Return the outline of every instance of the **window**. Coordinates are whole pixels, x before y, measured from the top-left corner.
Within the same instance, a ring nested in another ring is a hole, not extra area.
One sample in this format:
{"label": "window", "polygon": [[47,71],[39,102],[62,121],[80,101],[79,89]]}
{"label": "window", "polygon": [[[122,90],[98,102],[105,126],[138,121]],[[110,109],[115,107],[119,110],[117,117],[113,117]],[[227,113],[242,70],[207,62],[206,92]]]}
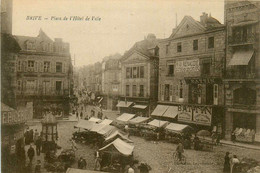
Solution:
{"label": "window", "polygon": [[130,67],[127,67],[126,70],[126,78],[130,78]]}
{"label": "window", "polygon": [[50,62],[46,61],[44,63],[44,72],[50,72]]}
{"label": "window", "polygon": [[193,40],[193,50],[198,50],[198,40]]}
{"label": "window", "polygon": [[134,93],[131,95],[136,96],[136,85],[133,85],[132,92]]}
{"label": "window", "polygon": [[133,67],[133,78],[137,78],[137,68],[135,67]]}
{"label": "window", "polygon": [[29,94],[33,94],[36,87],[35,82],[34,80],[30,80],[26,81],[26,92]]}
{"label": "window", "polygon": [[181,43],[177,43],[177,52],[182,52],[182,47]]}
{"label": "window", "polygon": [[50,81],[43,81],[43,87],[42,85],[43,89],[43,94],[45,95],[50,94],[51,87],[50,86]]}
{"label": "window", "polygon": [[140,78],[144,78],[144,66],[140,66]]}
{"label": "window", "polygon": [[21,71],[22,67],[22,65],[21,61],[18,61],[17,64],[17,71]]}
{"label": "window", "polygon": [[62,63],[60,62],[56,62],[56,72],[62,72]]}
{"label": "window", "polygon": [[56,91],[61,91],[62,83],[61,81],[56,81]]}
{"label": "window", "polygon": [[169,45],[166,45],[166,54],[168,54],[169,49]]}
{"label": "window", "polygon": [[20,91],[22,90],[22,83],[19,79],[17,82],[17,90]]}
{"label": "window", "polygon": [[183,84],[181,80],[180,82],[179,94],[179,98],[183,98]]}
{"label": "window", "polygon": [[126,96],[129,96],[130,94],[130,86],[128,85],[126,85]]}
{"label": "window", "polygon": [[214,48],[214,37],[209,37],[208,40],[208,48]]}
{"label": "window", "polygon": [[173,76],[174,74],[174,65],[168,65],[168,76]]}
{"label": "window", "polygon": [[144,97],[144,85],[140,85],[140,91],[139,95],[140,97]]}
{"label": "window", "polygon": [[141,77],[140,76],[140,70],[139,72],[140,68],[141,67],[137,67],[137,78]]}
{"label": "window", "polygon": [[213,90],[214,98],[214,105],[217,105],[218,103],[218,84],[214,84],[214,92]]}
{"label": "window", "polygon": [[210,75],[210,62],[204,62],[202,65],[202,74],[205,75]]}
{"label": "window", "polygon": [[33,72],[34,70],[34,61],[28,61],[28,71]]}

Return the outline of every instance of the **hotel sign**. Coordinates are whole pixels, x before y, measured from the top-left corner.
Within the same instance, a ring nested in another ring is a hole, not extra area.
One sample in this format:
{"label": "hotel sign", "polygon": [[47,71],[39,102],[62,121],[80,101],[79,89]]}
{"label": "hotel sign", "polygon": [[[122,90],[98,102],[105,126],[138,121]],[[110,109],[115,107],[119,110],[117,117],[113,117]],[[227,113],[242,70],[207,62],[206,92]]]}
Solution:
{"label": "hotel sign", "polygon": [[196,60],[189,60],[177,61],[176,64],[176,72],[196,72],[200,71],[200,68],[199,59],[194,59]]}
{"label": "hotel sign", "polygon": [[185,105],[179,105],[178,108],[178,121],[186,122],[191,123],[203,125],[211,126],[212,116],[212,108],[207,106],[203,106]]}

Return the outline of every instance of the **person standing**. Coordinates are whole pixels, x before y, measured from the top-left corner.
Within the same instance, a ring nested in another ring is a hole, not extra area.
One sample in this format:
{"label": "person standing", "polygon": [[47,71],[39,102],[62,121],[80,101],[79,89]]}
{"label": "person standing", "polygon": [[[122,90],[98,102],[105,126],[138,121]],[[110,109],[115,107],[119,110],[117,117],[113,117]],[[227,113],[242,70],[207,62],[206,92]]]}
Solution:
{"label": "person standing", "polygon": [[220,145],[220,138],[221,138],[220,134],[217,134],[216,143],[216,145]]}
{"label": "person standing", "polygon": [[37,160],[37,163],[35,167],[35,173],[41,173],[41,161],[39,160]]}
{"label": "person standing", "polygon": [[225,159],[224,157],[225,162],[224,160],[224,165],[223,172],[226,173],[230,173],[230,161],[229,152],[226,152]]}
{"label": "person standing", "polygon": [[98,150],[96,150],[95,153],[95,163],[94,170],[100,170],[101,165],[100,164],[100,155]]}
{"label": "person standing", "polygon": [[27,152],[28,157],[29,157],[30,163],[31,165],[34,155],[35,155],[35,151],[33,147],[32,146],[31,144],[30,147]]}
{"label": "person standing", "polygon": [[34,143],[36,143],[36,139],[37,140],[39,136],[39,131],[38,133],[37,129],[35,129],[34,136]]}
{"label": "person standing", "polygon": [[80,116],[81,120],[83,117],[83,112],[81,111]]}
{"label": "person standing", "polygon": [[235,154],[231,160],[231,173],[238,173],[239,171],[237,169],[237,164],[240,163],[240,162],[236,155]]}
{"label": "person standing", "polygon": [[35,143],[36,147],[36,152],[38,156],[40,155],[41,151],[42,144],[42,140],[40,136],[39,136]]}
{"label": "person standing", "polygon": [[79,116],[78,111],[76,111],[76,117],[78,120]]}
{"label": "person standing", "polygon": [[179,160],[183,159],[182,158],[182,153],[184,153],[184,148],[182,143],[180,142],[177,147],[176,150],[177,151]]}
{"label": "person standing", "polygon": [[83,157],[80,157],[79,161],[78,162],[78,168],[81,169],[86,169],[86,165],[87,165],[85,158],[84,160]]}
{"label": "person standing", "polygon": [[74,151],[78,150],[78,149],[74,140],[72,138],[69,140],[71,144],[71,149]]}

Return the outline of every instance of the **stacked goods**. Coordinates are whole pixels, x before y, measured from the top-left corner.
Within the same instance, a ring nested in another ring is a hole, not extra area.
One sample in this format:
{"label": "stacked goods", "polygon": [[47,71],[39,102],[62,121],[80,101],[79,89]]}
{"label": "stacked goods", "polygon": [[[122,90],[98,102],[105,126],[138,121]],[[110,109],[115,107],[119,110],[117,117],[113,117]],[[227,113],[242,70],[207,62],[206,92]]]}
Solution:
{"label": "stacked goods", "polygon": [[255,131],[254,129],[250,130],[252,129],[239,128],[236,128],[234,132],[236,137],[237,142],[238,141],[249,142],[254,142],[255,135]]}

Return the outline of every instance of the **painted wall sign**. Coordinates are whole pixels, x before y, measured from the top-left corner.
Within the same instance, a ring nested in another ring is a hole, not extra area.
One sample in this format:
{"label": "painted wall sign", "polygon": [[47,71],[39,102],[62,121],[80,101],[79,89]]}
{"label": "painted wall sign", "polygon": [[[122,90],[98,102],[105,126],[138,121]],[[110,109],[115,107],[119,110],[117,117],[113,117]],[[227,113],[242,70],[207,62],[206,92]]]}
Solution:
{"label": "painted wall sign", "polygon": [[212,117],[212,108],[207,106],[203,106],[185,105],[179,105],[178,108],[178,121],[188,122],[198,124],[210,126],[211,125]]}
{"label": "painted wall sign", "polygon": [[191,60],[177,61],[176,63],[176,67],[175,71],[178,72],[195,72],[200,71],[200,68],[199,59],[194,59],[196,60]]}

